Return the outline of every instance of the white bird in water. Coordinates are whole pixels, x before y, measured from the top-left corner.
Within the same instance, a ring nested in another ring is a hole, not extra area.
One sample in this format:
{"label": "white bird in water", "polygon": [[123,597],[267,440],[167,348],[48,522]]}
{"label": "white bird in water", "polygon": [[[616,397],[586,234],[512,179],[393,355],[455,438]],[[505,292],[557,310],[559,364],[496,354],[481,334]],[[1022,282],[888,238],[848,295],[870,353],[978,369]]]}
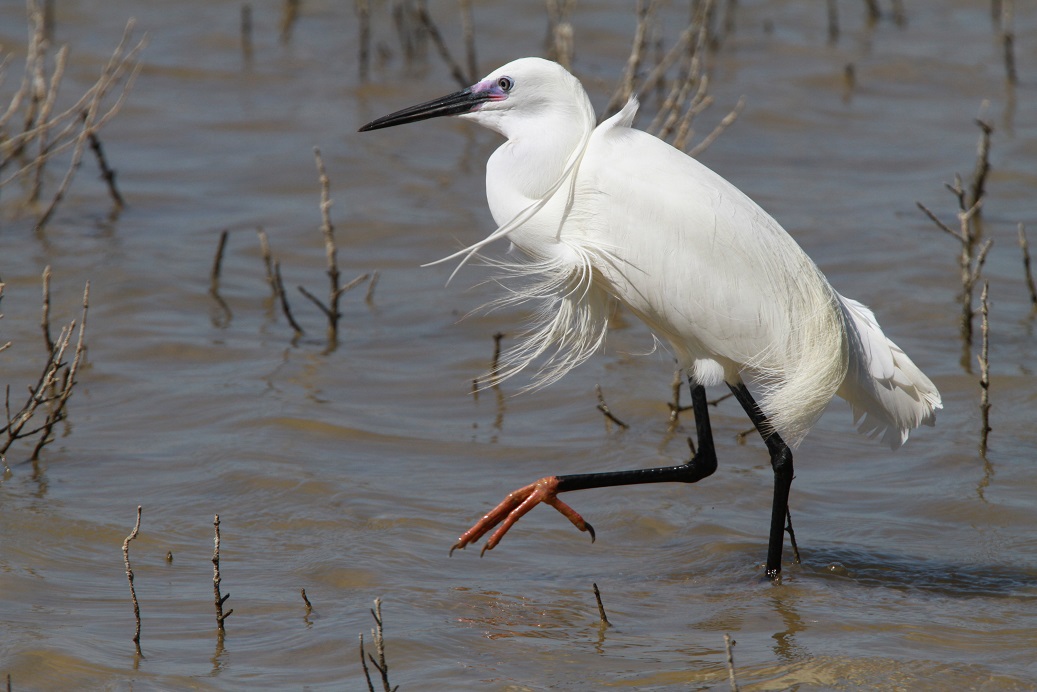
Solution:
{"label": "white bird in water", "polygon": [[[489,207],[498,228],[486,238],[447,259],[472,256],[490,242],[506,237],[525,257],[521,262],[501,265],[508,273],[533,279],[506,301],[541,301],[536,324],[505,357],[512,373],[547,354],[540,380],[554,381],[590,356],[604,342],[608,320],[617,303],[631,310],[671,349],[690,382],[698,442],[693,458],[678,466],[546,477],[514,492],[458,539],[452,549],[466,547],[499,525],[482,550],[492,549],[519,518],[539,503],[548,503],[593,537],[593,529],[557,494],[580,489],[659,482],[697,482],[717,468],[704,387],[726,383],[766,442],[775,478],[766,573],[778,577],[793,469],[792,451],[836,394],[848,401],[860,431],[897,448],[920,423],[932,425],[942,400],[932,381],[883,333],[870,309],[837,293],[810,258],[772,217],[728,181],[677,149],[631,126],[638,104],[633,98],[620,112],[598,125],[588,96],[579,81],[558,64],[538,58],[523,58],[504,65],[470,88],[379,118],[361,128],[363,132],[450,114],[473,121],[507,138],[487,162],[486,184]],[[743,381],[748,378],[761,393],[758,404]]]}

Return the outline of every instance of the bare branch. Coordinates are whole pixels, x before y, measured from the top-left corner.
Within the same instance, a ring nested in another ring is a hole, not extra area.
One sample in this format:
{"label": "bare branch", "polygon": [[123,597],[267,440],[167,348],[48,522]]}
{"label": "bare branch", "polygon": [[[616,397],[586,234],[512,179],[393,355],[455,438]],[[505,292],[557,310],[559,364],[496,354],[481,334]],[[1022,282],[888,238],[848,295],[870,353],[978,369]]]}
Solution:
{"label": "bare branch", "polygon": [[[33,451],[31,458],[35,460],[44,446],[52,440],[52,428],[60,421],[65,420],[67,403],[72,394],[79,368],[85,353],[85,346],[84,342],[89,304],[89,295],[90,285],[87,281],[84,290],[82,304],[82,314],[73,359],[68,367],[53,399],[53,404],[41,428],[44,432],[39,438]],[[69,336],[74,325],[74,321],[69,327]]]}
{"label": "bare branch", "polygon": [[337,264],[337,250],[335,242],[334,231],[330,217],[330,210],[332,203],[330,196],[330,183],[319,148],[314,147],[314,152],[321,192],[320,208],[322,219],[321,231],[324,238],[327,263],[327,272],[329,280],[329,301],[327,307],[323,310],[329,321],[329,340],[333,342],[337,339],[337,329],[338,321],[341,315],[338,307],[341,294],[339,283],[339,270]]}
{"label": "bare branch", "polygon": [[54,343],[50,331],[50,290],[51,268],[48,264],[44,269],[42,276],[42,304],[41,327],[47,352],[54,352]]}
{"label": "bare branch", "polygon": [[1014,52],[1014,31],[1013,27],[1014,7],[1014,0],[1001,0],[1002,7],[1001,18],[1001,35],[1007,83],[1014,86],[1018,82]]}
{"label": "bare branch", "polygon": [[461,87],[468,87],[471,83],[460,66],[453,57],[433,20],[429,14],[425,0],[417,0],[416,5],[417,16],[435,45],[438,51],[454,78]]}
{"label": "bare branch", "polygon": [[303,335],[304,331],[295,320],[290,308],[284,288],[279,262],[274,261],[275,292],[279,297],[282,310],[287,320],[295,332],[297,337]]}
{"label": "bare branch", "polygon": [[594,593],[599,614],[599,624],[603,627],[610,627],[611,625],[606,614],[599,589],[596,583],[592,583]]}
{"label": "bare branch", "polygon": [[610,410],[604,399],[600,385],[595,385],[595,389],[598,402],[597,409],[606,417],[607,421],[611,421],[623,429],[629,429],[629,425],[617,418]]}
{"label": "bare branch", "polygon": [[745,104],[745,97],[742,96],[734,107],[720,122],[713,131],[687,152],[691,157],[696,157],[704,151],[729,127],[735,122],[743,109]]}
{"label": "bare branch", "polygon": [[476,50],[474,24],[472,9],[472,0],[460,0],[460,7],[462,31],[464,39],[467,66],[470,83],[474,83],[479,77],[476,55]]}
{"label": "bare branch", "polygon": [[1018,233],[1019,243],[1022,254],[1026,284],[1029,291],[1032,309],[1037,309],[1037,287],[1035,284],[1031,268],[1031,261],[1028,242],[1023,223],[1018,223]]}
{"label": "bare branch", "polygon": [[274,273],[272,254],[267,234],[264,229],[258,227],[257,232],[259,240],[261,253],[265,268],[267,281],[271,288],[273,295],[276,297],[279,291],[278,283]]}
{"label": "bare branch", "polygon": [[988,293],[989,283],[985,281],[980,300],[981,312],[981,351],[978,357],[980,369],[980,380],[981,396],[980,407],[982,423],[980,434],[980,454],[985,460],[988,448],[988,436],[991,429],[989,422],[989,412],[991,407],[989,399],[990,378],[989,365],[989,316]]}
{"label": "bare branch", "polygon": [[221,596],[220,586],[221,582],[220,567],[220,523],[219,514],[214,515],[214,527],[215,531],[214,546],[214,550],[212,561],[214,568],[213,584],[214,594],[214,600],[218,629],[221,634],[225,629],[224,623],[227,618],[233,613],[233,609],[224,612],[223,607],[230,595]]}
{"label": "bare branch", "polygon": [[655,0],[637,0],[636,8],[637,24],[629,56],[622,77],[605,109],[607,115],[615,112],[630,99],[634,92],[634,83],[646,49],[650,19],[655,9]]}
{"label": "bare branch", "polygon": [[369,305],[373,303],[374,292],[380,276],[379,271],[375,270],[371,275],[371,279],[368,285],[368,289],[365,295],[365,302]]}
{"label": "bare branch", "polygon": [[139,603],[135,592],[134,581],[134,575],[131,565],[129,555],[129,542],[136,538],[139,532],[141,520],[142,507],[138,505],[135,525],[132,531],[125,539],[122,548],[124,557],[125,569],[129,585],[136,623],[135,633],[133,639],[137,656],[142,656],[140,644],[141,621]]}
{"label": "bare branch", "polygon": [[121,209],[125,207],[125,201],[118,189],[116,185],[116,173],[109,165],[101,144],[100,140],[93,130],[87,134],[89,143],[97,161],[100,169],[102,178],[106,184],[117,209]]}
{"label": "bare branch", "polygon": [[977,205],[984,198],[986,180],[990,170],[989,156],[990,152],[990,142],[993,126],[978,117],[975,122],[981,131],[977,147],[977,156],[975,168],[971,179],[967,204],[970,208]]}
{"label": "bare branch", "polygon": [[739,687],[736,680],[732,648],[736,643],[729,635],[725,633],[724,638],[728,674],[730,687],[733,692],[739,692]]}
{"label": "bare branch", "polygon": [[219,285],[223,259],[227,241],[228,239],[229,231],[225,229],[221,232],[214,258],[210,276],[210,293],[215,296],[219,294]]}
{"label": "bare branch", "polygon": [[941,230],[950,235],[962,243],[967,243],[967,240],[961,237],[958,232],[953,230],[943,222],[927,207],[922,203],[916,201],[916,206],[927,215],[930,220]]}

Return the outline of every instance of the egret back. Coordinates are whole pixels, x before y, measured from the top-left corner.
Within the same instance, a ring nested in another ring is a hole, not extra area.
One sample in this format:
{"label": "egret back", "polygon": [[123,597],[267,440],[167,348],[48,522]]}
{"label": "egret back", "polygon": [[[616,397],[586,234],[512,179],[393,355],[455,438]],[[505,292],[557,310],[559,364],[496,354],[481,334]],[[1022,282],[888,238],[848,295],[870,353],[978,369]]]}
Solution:
{"label": "egret back", "polygon": [[817,267],[773,218],[730,183],[692,158],[647,133],[626,127],[622,114],[596,129],[579,170],[571,218],[566,220],[561,236],[594,249],[594,255],[608,259],[595,266],[613,294],[670,344],[680,363],[702,384],[738,383],[746,372],[761,389],[760,405],[776,430],[793,444],[812,427],[844,379],[847,366],[847,345],[837,295]]}

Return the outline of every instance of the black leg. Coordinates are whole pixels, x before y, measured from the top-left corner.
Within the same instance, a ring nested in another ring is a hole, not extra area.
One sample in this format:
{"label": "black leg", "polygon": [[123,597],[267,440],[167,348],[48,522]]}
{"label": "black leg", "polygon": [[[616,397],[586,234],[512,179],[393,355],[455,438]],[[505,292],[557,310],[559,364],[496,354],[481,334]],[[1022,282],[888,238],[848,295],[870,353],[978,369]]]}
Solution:
{"label": "black leg", "polygon": [[774,488],[766,570],[767,576],[775,580],[780,574],[786,518],[788,514],[788,498],[793,477],[793,460],[791,450],[778,434],[773,431],[767,419],[743,383],[736,385],[729,385],[733,393],[746,412],[763,439],[769,451],[774,475]]}
{"label": "black leg", "polygon": [[662,482],[696,482],[714,473],[718,465],[709,420],[707,400],[702,386],[692,384],[691,390],[698,442],[697,450],[688,462],[675,466],[612,472],[581,474],[546,477],[511,493],[501,503],[461,536],[450,550],[462,549],[478,540],[499,525],[484,546],[483,552],[494,547],[515,522],[539,503],[549,504],[565,516],[579,529],[590,533],[593,541],[594,530],[578,513],[557,497],[558,493],[584,489]]}
{"label": "black leg", "polygon": [[[482,550],[492,549],[514,523],[537,504],[546,503],[556,508],[581,530],[594,534],[592,527],[574,510],[556,497],[558,493],[586,489],[663,482],[695,483],[715,472],[717,464],[704,387],[692,384],[691,391],[698,445],[695,455],[683,465],[612,472],[581,474],[546,477],[514,492],[461,537],[451,550],[464,547],[476,541],[495,527],[500,526],[487,542]],[[759,432],[769,450],[774,477],[774,487],[766,569],[766,576],[776,580],[780,574],[789,494],[793,477],[793,460],[790,448],[771,427],[767,419],[744,384],[728,385]]]}
{"label": "black leg", "polygon": [[686,463],[675,466],[611,472],[565,475],[558,476],[557,493],[585,489],[659,482],[676,482],[693,483],[707,477],[716,471],[717,461],[710,425],[705,389],[699,385],[691,384],[691,392],[698,442],[694,456]]}

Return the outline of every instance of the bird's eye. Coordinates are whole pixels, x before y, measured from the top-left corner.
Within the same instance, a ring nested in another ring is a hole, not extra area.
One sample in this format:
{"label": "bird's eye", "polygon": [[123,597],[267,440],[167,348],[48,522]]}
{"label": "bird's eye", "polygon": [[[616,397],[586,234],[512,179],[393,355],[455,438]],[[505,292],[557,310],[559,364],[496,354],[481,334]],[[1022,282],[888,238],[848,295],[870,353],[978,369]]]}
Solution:
{"label": "bird's eye", "polygon": [[514,81],[510,77],[502,76],[497,81],[497,85],[504,93],[510,92],[514,85]]}

